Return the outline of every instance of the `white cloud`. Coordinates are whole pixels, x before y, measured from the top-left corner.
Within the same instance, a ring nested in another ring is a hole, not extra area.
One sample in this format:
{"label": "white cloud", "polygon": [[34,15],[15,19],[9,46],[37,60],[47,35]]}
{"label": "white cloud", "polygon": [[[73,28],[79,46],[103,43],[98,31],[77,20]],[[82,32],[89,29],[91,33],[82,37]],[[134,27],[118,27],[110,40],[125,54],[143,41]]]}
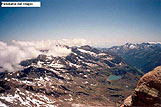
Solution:
{"label": "white cloud", "polygon": [[[21,61],[33,58],[36,58],[38,55],[43,54],[55,56],[65,56],[71,53],[71,49],[67,49],[65,45],[70,46],[81,46],[90,43],[83,39],[75,39],[71,40],[67,39],[62,39],[64,40],[55,40],[37,41],[15,41],[14,39],[10,45],[4,42],[0,42],[0,66],[0,71],[4,71],[6,70],[10,72],[16,71],[22,69],[22,68],[19,64]],[[49,50],[45,53],[41,52],[40,50]]]}
{"label": "white cloud", "polygon": [[149,42],[147,43],[154,44],[161,44],[161,42]]}
{"label": "white cloud", "polygon": [[59,44],[63,44],[69,46],[81,46],[85,45],[90,44],[90,42],[84,39],[73,39],[71,40],[67,39],[63,39],[57,42],[61,43]]}

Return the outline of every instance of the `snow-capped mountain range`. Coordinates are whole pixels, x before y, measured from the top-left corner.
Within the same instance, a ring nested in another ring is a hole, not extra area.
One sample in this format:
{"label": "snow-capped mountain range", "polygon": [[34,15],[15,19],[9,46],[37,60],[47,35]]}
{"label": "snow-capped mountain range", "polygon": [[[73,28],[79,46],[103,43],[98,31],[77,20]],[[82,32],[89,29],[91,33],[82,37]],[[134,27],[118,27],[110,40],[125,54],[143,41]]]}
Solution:
{"label": "snow-capped mountain range", "polygon": [[[15,72],[0,72],[0,104],[9,107],[18,107],[16,106],[25,107],[35,107],[39,106],[48,107],[57,107],[61,106],[66,107],[70,106],[74,107],[81,106],[119,106],[125,97],[127,97],[130,93],[135,87],[138,80],[142,74],[138,71],[132,67],[127,64],[122,58],[117,55],[110,52],[106,52],[86,45],[87,46],[75,47],[70,47],[66,46],[66,48],[71,49],[71,53],[66,56],[55,56],[43,54],[40,55],[36,58],[29,59],[27,60],[21,61],[20,65],[24,68],[23,69]],[[40,50],[43,52],[47,52],[49,50]]]}
{"label": "snow-capped mountain range", "polygon": [[129,64],[136,67],[136,68],[141,70],[142,72],[146,73],[152,70],[156,67],[160,65],[161,65],[161,44],[158,42],[152,42],[148,43],[134,44],[128,43],[124,45],[118,46],[114,46],[108,49],[103,49],[106,50],[111,51],[119,55]]}

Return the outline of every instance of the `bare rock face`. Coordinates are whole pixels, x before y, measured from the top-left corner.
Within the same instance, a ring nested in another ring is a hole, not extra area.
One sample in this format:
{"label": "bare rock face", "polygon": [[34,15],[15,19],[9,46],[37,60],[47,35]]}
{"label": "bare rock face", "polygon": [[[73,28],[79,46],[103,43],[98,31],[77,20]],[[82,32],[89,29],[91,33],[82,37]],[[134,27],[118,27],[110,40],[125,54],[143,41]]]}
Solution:
{"label": "bare rock face", "polygon": [[138,84],[134,92],[134,93],[124,100],[124,104],[120,107],[130,107],[137,106],[154,107],[161,107],[161,66],[160,66],[156,68],[152,71],[146,74],[142,77],[138,83]]}

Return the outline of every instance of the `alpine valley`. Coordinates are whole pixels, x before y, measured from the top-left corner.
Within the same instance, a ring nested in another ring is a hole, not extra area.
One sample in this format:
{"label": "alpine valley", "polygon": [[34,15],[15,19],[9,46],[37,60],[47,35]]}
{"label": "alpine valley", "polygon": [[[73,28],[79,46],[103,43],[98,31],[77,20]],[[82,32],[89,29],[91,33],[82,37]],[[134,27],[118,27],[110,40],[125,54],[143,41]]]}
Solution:
{"label": "alpine valley", "polygon": [[[123,104],[124,99],[129,96],[133,92],[137,85],[138,81],[143,74],[144,73],[149,71],[159,65],[161,65],[160,61],[161,59],[161,46],[158,44],[154,44],[144,43],[142,44],[126,44],[122,46],[117,46],[107,49],[108,48],[100,49],[94,48],[87,45],[78,47],[62,46],[72,50],[70,54],[66,56],[59,56],[55,57],[51,55],[42,54],[32,59],[21,61],[20,65],[23,66],[23,70],[12,72],[0,72],[0,104],[3,107],[88,107],[92,106],[103,107],[117,107]],[[44,53],[49,50],[40,50]]]}

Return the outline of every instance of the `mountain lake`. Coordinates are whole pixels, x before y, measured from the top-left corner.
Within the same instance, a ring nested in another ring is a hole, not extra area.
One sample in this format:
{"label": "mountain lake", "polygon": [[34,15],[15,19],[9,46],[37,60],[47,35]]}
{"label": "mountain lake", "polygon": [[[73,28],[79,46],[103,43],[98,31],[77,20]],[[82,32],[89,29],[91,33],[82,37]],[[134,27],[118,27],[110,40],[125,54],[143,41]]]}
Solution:
{"label": "mountain lake", "polygon": [[121,78],[121,76],[113,75],[111,75],[107,78],[110,80],[117,80]]}

